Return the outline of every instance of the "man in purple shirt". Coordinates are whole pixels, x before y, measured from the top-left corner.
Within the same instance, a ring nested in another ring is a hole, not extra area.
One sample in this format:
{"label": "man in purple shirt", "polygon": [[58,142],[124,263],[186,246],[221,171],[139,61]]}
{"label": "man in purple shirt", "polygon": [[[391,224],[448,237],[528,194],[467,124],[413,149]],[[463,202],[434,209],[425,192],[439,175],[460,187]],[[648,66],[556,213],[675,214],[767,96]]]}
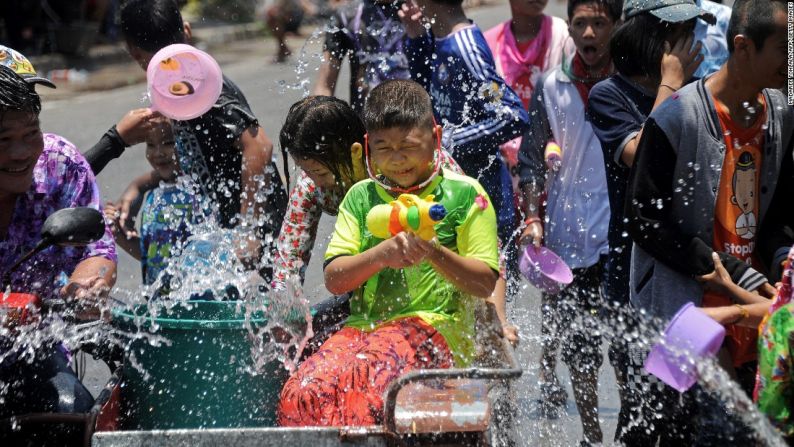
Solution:
{"label": "man in purple shirt", "polygon": [[[43,83],[28,64],[0,65],[0,278],[4,275],[12,264],[39,241],[44,220],[58,209],[87,206],[100,210],[99,189],[88,164],[77,149],[62,137],[42,133],[39,122],[40,100],[34,89],[34,83]],[[88,412],[94,400],[69,367],[66,352],[58,340],[40,341],[34,349],[35,355],[31,361],[19,359],[20,343],[11,336],[0,338],[0,418],[34,412]],[[115,281],[116,261],[115,245],[108,227],[101,240],[86,247],[50,247],[22,264],[10,277],[10,284],[1,285],[13,292],[34,293],[43,299],[63,298],[75,305],[79,313],[88,314],[102,302]],[[82,433],[51,430],[51,434],[63,444],[69,444],[70,435],[78,440]],[[25,58],[15,52],[14,57]]]}

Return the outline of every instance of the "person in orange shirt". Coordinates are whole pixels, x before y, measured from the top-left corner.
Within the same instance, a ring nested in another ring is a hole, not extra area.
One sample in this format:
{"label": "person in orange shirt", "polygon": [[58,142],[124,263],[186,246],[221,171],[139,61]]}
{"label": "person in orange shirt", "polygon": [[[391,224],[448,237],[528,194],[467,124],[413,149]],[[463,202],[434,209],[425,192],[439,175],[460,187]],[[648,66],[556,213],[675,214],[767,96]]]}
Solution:
{"label": "person in orange shirt", "polygon": [[[786,201],[793,188],[794,166],[792,159],[792,137],[794,133],[794,113],[780,89],[786,82],[786,2],[771,0],[736,0],[728,30],[729,59],[716,73],[679,89],[649,115],[638,145],[627,192],[626,211],[628,231],[633,240],[630,293],[631,305],[663,321],[671,318],[684,303],[691,301],[705,308],[733,307],[739,314],[726,322],[725,367],[749,395],[753,387],[757,354],[757,328],[744,326],[750,314],[745,307],[759,303],[762,308],[775,293],[772,283],[780,276],[780,266],[793,242],[794,213]],[[719,402],[699,394],[697,387],[682,395],[666,387],[646,399],[648,410],[645,420],[656,420],[654,406],[673,416],[659,422],[665,431],[679,430],[691,433],[689,441],[717,445],[749,445],[749,431]],[[716,270],[712,253],[716,251],[732,281],[747,292],[745,302],[717,287],[704,287],[698,279]],[[698,412],[697,426],[684,428]]]}

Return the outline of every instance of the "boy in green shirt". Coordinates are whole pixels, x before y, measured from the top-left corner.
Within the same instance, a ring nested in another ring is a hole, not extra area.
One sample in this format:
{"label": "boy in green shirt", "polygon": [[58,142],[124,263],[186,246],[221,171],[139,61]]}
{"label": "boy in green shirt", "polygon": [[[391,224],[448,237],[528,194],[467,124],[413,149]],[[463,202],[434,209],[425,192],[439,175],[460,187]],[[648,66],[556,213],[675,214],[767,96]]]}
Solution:
{"label": "boy in green shirt", "polygon": [[[496,217],[489,198],[477,180],[438,168],[441,128],[435,125],[429,96],[418,83],[400,80],[384,82],[370,92],[363,114],[368,133],[367,162],[371,177],[351,187],[341,205],[334,233],[326,253],[325,282],[329,292],[340,294],[352,291],[351,313],[345,328],[330,337],[318,352],[304,362],[288,381],[282,391],[278,417],[281,426],[338,425],[369,425],[379,423],[382,417],[382,393],[392,380],[412,369],[463,366],[469,363],[474,353],[474,297],[489,298],[498,276]],[[435,225],[436,239],[426,241],[411,233],[402,232],[384,240],[372,235],[366,225],[367,214],[375,206],[392,202],[403,192],[426,198],[430,195],[447,209],[446,217]]]}

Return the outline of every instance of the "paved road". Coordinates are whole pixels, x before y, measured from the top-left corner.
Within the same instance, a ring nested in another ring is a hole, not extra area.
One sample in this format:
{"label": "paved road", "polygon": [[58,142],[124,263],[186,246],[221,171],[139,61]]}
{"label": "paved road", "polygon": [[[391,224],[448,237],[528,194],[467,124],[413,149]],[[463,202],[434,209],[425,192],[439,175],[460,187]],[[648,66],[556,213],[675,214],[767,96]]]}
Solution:
{"label": "paved road", "polygon": [[[302,97],[315,75],[321,52],[321,39],[318,34],[307,38],[300,58],[287,65],[274,65],[267,63],[273,52],[273,42],[252,41],[237,43],[214,53],[225,73],[242,88],[269,137],[276,139],[288,106]],[[577,445],[581,437],[581,425],[571,398],[568,403],[567,414],[557,420],[545,420],[538,417],[533,403],[537,396],[537,370],[539,323],[539,293],[528,284],[510,310],[523,335],[518,355],[526,371],[516,390],[519,403],[520,445]],[[45,130],[63,135],[84,150],[94,144],[102,133],[130,109],[143,106],[141,99],[145,91],[144,85],[140,84],[111,91],[87,94],[67,100],[45,102],[42,121]],[[148,170],[141,146],[129,149],[122,157],[109,165],[98,177],[104,199],[115,199],[134,176]],[[318,237],[318,244],[308,271],[304,293],[313,302],[329,295],[322,284],[321,263],[323,248],[332,228],[333,220],[324,216]],[[608,367],[601,372],[600,409],[605,439],[610,440],[614,431],[618,408],[614,377]],[[482,28],[487,29],[510,16],[507,3],[472,10],[471,16]],[[132,291],[140,282],[139,264],[125,254],[121,254],[118,287]],[[86,379],[95,391],[101,386],[107,375],[100,367],[92,366]],[[564,3],[552,0],[547,10],[552,14],[565,17]],[[346,94],[347,73],[340,83],[339,94]],[[568,381],[566,368],[561,365],[558,369],[564,382]],[[299,48],[303,40],[295,40],[295,45]],[[130,70],[138,69],[132,64]]]}

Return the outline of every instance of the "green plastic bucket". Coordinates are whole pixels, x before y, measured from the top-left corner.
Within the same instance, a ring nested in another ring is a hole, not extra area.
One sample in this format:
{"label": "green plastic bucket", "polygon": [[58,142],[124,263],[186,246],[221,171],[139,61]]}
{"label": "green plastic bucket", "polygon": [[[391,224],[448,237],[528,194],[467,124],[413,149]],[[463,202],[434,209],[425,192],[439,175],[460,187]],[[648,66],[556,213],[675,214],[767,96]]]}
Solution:
{"label": "green plastic bucket", "polygon": [[[145,306],[140,306],[133,311],[116,309],[113,313],[114,324],[125,331],[137,331],[136,318],[141,330],[147,330],[154,321],[159,327],[155,333],[170,340],[170,345],[153,346],[145,339],[134,340],[125,356],[124,374],[121,389],[121,428],[131,430],[143,430],[189,428],[226,428],[274,426],[276,409],[281,388],[288,374],[280,362],[274,361],[265,366],[263,373],[255,375],[246,372],[245,367],[252,364],[248,325],[264,325],[266,321],[261,314],[256,314],[246,323],[243,309],[234,301],[191,301],[186,305],[179,305],[154,319],[147,315]],[[145,378],[144,373],[132,366],[133,359],[150,377]]]}

